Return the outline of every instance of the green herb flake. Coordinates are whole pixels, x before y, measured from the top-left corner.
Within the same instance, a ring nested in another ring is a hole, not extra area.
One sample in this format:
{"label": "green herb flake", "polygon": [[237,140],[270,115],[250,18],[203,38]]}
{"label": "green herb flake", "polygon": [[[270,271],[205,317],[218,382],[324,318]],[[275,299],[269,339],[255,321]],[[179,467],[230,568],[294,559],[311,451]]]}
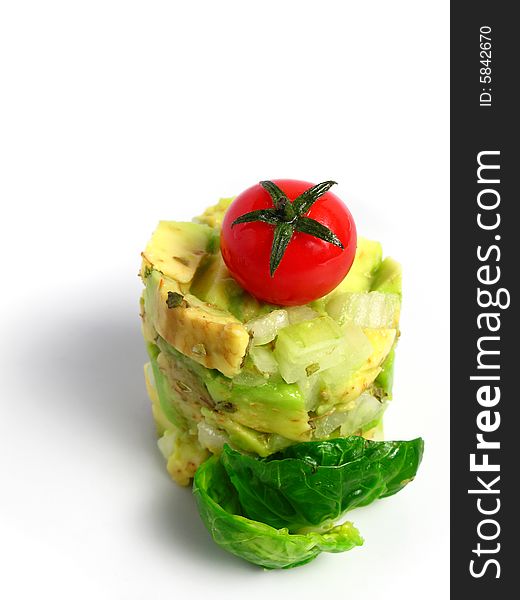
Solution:
{"label": "green herb flake", "polygon": [[192,347],[192,353],[198,356],[206,356],[207,354],[205,346],[201,343],[198,343]]}
{"label": "green herb flake", "polygon": [[181,294],[176,292],[168,291],[168,295],[166,301],[166,303],[169,309],[172,309],[177,307],[180,306],[184,298]]}
{"label": "green herb flake", "polygon": [[154,269],[147,265],[146,265],[143,270],[142,275],[143,279],[145,279],[150,276],[153,270]]}
{"label": "green herb flake", "polygon": [[312,363],[306,367],[306,373],[308,377],[309,377],[318,371],[319,371],[320,367],[319,363]]}
{"label": "green herb flake", "polygon": [[232,402],[226,401],[222,401],[224,402],[218,402],[215,407],[217,411],[221,411],[231,413],[236,412],[237,408]]}

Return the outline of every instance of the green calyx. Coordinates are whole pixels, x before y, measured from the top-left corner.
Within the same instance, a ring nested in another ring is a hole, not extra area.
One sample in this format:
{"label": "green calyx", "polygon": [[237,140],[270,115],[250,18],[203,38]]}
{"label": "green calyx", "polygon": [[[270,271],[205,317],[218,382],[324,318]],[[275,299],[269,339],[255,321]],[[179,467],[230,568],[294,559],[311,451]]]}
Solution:
{"label": "green calyx", "polygon": [[281,261],[295,231],[308,234],[344,249],[343,245],[334,232],[324,225],[313,219],[305,216],[315,202],[329,190],[337,182],[329,181],[320,183],[306,190],[292,202],[288,199],[283,191],[272,181],[261,181],[260,185],[268,192],[273,202],[274,208],[251,211],[239,217],[232,223],[232,227],[241,223],[262,222],[275,226],[270,259],[270,275],[273,276]]}

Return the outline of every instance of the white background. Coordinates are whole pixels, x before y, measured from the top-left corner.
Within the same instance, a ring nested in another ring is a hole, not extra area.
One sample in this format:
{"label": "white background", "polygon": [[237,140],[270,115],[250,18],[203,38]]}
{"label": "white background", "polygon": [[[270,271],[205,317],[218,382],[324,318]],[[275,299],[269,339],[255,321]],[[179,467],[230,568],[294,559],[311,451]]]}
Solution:
{"label": "white background", "polygon": [[[4,598],[146,599],[186,597],[219,599],[361,597],[399,599],[448,597],[448,430],[448,293],[448,2],[261,1],[255,2],[113,2],[2,2],[0,10],[0,241],[3,266],[1,302],[0,535],[0,595]],[[337,179],[336,193],[349,205],[362,235],[381,240],[387,253],[401,260],[404,268],[404,304],[396,370],[395,399],[386,416],[386,436],[392,438],[425,437],[427,450],[418,478],[399,495],[350,514],[365,538],[365,546],[342,555],[322,555],[307,567],[270,573],[236,559],[213,544],[199,519],[190,490],[178,488],[168,478],[157,448],[141,371],[145,356],[138,322],[139,254],[158,219],[187,220],[220,197],[233,195],[263,178]]]}

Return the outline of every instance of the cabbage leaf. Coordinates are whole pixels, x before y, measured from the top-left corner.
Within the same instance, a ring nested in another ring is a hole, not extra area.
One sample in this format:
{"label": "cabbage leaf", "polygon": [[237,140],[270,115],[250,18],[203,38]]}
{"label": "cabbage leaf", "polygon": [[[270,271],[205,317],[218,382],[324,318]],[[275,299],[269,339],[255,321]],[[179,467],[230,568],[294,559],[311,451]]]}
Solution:
{"label": "cabbage leaf", "polygon": [[200,466],[195,474],[193,491],[196,498],[201,517],[216,543],[228,551],[250,562],[268,569],[288,568],[306,564],[322,552],[344,552],[364,543],[354,524],[348,522],[321,533],[311,532],[304,535],[290,534],[287,528],[276,529],[264,523],[251,520],[243,516],[237,494],[218,456],[213,456]]}
{"label": "cabbage leaf", "polygon": [[366,505],[377,499],[395,494],[414,478],[422,458],[424,442],[421,438],[410,441],[369,441],[357,435],[323,441],[305,442],[291,446],[266,458],[257,458],[234,451],[225,445],[221,460],[232,483],[238,494],[239,501],[245,516],[276,528],[286,527],[293,533],[310,528],[315,529],[331,523],[353,508]]}
{"label": "cabbage leaf", "polygon": [[258,458],[240,453],[225,445],[220,456],[213,456],[199,467],[195,475],[193,488],[201,517],[216,543],[237,556],[268,569],[293,567],[309,562],[321,552],[342,552],[363,544],[363,539],[350,521],[334,527],[335,522],[349,510],[396,493],[414,478],[421,460],[424,446],[423,440],[374,442],[357,436],[330,440],[296,444],[265,458]]}

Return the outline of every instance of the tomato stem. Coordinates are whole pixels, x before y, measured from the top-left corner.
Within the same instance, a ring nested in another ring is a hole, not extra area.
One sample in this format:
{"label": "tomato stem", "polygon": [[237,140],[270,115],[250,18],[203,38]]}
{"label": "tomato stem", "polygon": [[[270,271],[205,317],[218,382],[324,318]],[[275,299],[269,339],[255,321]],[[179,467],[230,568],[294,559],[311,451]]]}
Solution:
{"label": "tomato stem", "polygon": [[286,198],[284,204],[283,202],[283,206],[280,210],[280,213],[284,221],[288,222],[292,222],[296,218],[296,214],[294,210],[291,202],[287,199]]}

